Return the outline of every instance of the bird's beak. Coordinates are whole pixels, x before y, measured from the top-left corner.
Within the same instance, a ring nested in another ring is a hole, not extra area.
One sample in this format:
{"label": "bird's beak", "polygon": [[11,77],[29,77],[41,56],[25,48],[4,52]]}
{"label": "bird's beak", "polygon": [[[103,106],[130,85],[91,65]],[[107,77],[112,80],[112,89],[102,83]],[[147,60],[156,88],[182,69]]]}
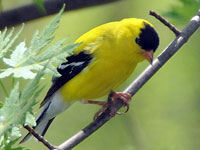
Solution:
{"label": "bird's beak", "polygon": [[152,50],[148,51],[143,51],[142,54],[149,63],[152,64],[153,60],[153,57],[154,51]]}

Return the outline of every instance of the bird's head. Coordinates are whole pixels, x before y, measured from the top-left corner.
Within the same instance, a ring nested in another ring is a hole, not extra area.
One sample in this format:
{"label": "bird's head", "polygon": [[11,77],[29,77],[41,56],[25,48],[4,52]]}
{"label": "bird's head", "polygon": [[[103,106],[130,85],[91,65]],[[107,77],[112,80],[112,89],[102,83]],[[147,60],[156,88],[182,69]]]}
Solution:
{"label": "bird's head", "polygon": [[147,21],[142,19],[132,18],[130,19],[126,19],[122,20],[125,21],[127,25],[128,23],[129,28],[131,31],[133,35],[134,45],[139,48],[137,48],[137,52],[142,60],[146,59],[147,60],[152,64],[153,59],[153,55],[157,48],[158,48],[159,44],[159,37],[152,24]]}
{"label": "bird's head", "polygon": [[144,23],[144,27],[140,28],[141,31],[138,37],[136,37],[135,41],[142,49],[141,53],[144,58],[146,59],[152,64],[153,59],[153,55],[157,48],[159,44],[159,38],[157,33],[153,27],[152,25],[147,22],[142,22]]}

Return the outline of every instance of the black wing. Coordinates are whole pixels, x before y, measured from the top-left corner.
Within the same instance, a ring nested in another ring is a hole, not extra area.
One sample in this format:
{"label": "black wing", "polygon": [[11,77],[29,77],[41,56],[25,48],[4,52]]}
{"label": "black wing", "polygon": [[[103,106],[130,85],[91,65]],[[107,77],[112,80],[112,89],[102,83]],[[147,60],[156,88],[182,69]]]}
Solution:
{"label": "black wing", "polygon": [[83,51],[78,54],[67,57],[67,62],[60,64],[57,70],[61,75],[60,77],[53,78],[52,81],[52,85],[48,92],[47,93],[45,97],[40,106],[42,107],[49,99],[52,95],[66,83],[78,74],[90,63],[92,59],[92,55],[91,54],[87,54]]}

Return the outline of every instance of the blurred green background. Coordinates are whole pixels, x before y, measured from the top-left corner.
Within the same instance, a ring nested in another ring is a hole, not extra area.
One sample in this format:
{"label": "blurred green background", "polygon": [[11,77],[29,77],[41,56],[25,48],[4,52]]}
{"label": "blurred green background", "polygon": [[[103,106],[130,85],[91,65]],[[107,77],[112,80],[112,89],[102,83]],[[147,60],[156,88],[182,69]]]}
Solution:
{"label": "blurred green background", "polygon": [[[122,116],[116,116],[86,140],[73,149],[75,150],[189,150],[196,150],[200,149],[200,91],[200,83],[199,79],[200,75],[199,43],[200,29],[192,37],[183,47],[143,88],[134,96],[130,106],[130,111]],[[59,29],[57,30],[55,42],[67,36],[70,36],[70,41],[74,41],[78,37],[92,28],[107,22],[119,20],[130,17],[144,18],[152,23],[158,32],[160,37],[160,45],[155,55],[159,55],[164,48],[175,38],[172,32],[170,31],[152,16],[148,15],[150,9],[152,9],[162,14],[170,9],[170,7],[177,1],[171,0],[153,0],[149,1],[145,0],[121,0],[121,1],[104,5],[65,12],[62,16]],[[94,114],[99,108],[98,106],[84,105],[78,102],[65,112],[56,118],[46,134],[45,138],[55,145],[59,145],[91,122]],[[37,29],[42,30],[45,25],[53,18],[50,16],[25,23],[25,28],[21,37],[20,42],[24,39],[28,42]],[[31,2],[26,0],[5,0],[3,4],[4,9],[7,9]],[[119,91],[124,89],[149,63],[144,62],[139,65],[134,73],[127,82],[122,85],[118,90]],[[40,149],[46,149],[42,144],[32,140],[23,145],[31,150]],[[42,82],[47,86],[40,98],[42,100],[51,83],[49,78]],[[182,30],[185,24],[180,24],[176,26]],[[35,108],[38,115],[38,110],[39,104]],[[3,95],[0,89],[0,94]]]}

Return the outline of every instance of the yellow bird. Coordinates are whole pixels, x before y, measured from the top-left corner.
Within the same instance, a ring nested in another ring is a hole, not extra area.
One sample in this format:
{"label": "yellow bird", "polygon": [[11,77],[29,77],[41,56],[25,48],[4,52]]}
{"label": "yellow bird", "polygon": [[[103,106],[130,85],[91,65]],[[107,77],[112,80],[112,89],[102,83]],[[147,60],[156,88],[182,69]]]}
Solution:
{"label": "yellow bird", "polygon": [[[52,85],[42,103],[43,109],[37,119],[37,125],[34,127],[35,131],[44,136],[49,126],[58,114],[64,111],[72,104],[77,101],[85,100],[85,102],[103,105],[105,108],[105,102],[99,102],[94,100],[98,98],[107,95],[112,90],[114,90],[118,87],[131,75],[138,63],[146,59],[152,64],[153,55],[159,44],[159,37],[152,24],[145,20],[134,18],[128,18],[120,21],[112,22],[101,25],[89,31],[76,40],[75,43],[82,43],[74,52],[73,55],[66,58],[67,62],[60,64],[57,70],[62,76],[53,79]],[[115,98],[121,97],[128,105],[128,100],[130,99],[130,95],[126,93],[119,93],[115,92]],[[21,142],[25,142],[30,137],[29,133]]]}

